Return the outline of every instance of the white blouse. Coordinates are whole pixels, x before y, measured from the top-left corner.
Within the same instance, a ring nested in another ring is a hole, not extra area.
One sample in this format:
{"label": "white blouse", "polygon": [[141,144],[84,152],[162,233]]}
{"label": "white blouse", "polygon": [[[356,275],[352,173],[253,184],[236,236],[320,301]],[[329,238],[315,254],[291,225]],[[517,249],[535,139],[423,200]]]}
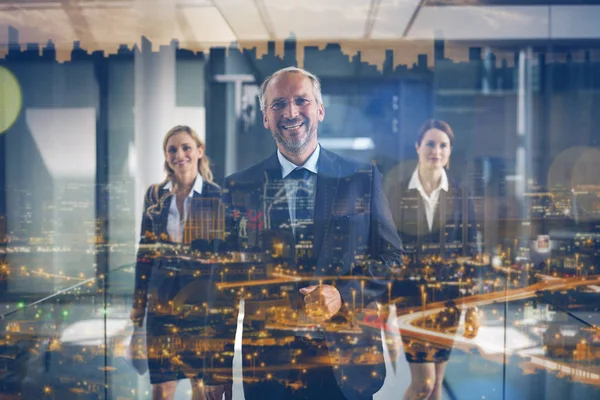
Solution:
{"label": "white blouse", "polygon": [[448,192],[448,179],[445,170],[442,170],[442,173],[440,183],[437,188],[433,190],[431,194],[428,196],[425,191],[420,180],[418,172],[418,168],[416,168],[412,175],[411,179],[409,183],[408,189],[417,189],[421,195],[424,201],[425,210],[429,231],[431,231],[433,227],[433,221],[436,207],[438,203],[441,190]]}
{"label": "white blouse", "polygon": [[[174,195],[170,205],[167,223],[167,232],[172,242],[177,243],[183,243],[185,221],[188,219],[191,202],[195,192],[201,195],[202,191],[203,181],[202,175],[198,174],[191,191],[184,201],[184,216],[180,216],[175,197]],[[171,182],[168,182],[163,189],[172,190],[173,186]]]}

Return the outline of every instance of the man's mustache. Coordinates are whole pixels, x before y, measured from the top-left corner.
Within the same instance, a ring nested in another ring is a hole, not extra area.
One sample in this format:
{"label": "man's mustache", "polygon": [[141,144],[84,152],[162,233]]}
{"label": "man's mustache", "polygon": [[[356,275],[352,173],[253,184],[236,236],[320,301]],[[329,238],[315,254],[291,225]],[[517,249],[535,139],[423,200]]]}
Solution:
{"label": "man's mustache", "polygon": [[306,119],[301,119],[295,118],[297,119],[286,119],[282,121],[282,124],[285,125],[294,125],[306,122]]}

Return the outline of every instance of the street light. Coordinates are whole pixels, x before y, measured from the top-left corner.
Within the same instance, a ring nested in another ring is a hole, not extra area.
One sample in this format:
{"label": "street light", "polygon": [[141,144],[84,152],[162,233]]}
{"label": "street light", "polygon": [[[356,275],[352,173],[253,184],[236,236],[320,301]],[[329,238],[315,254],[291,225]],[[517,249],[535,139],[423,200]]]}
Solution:
{"label": "street light", "polygon": [[361,309],[364,309],[364,287],[365,283],[364,280],[362,280],[360,281],[361,291]]}
{"label": "street light", "polygon": [[426,308],[426,298],[427,294],[426,289],[426,285],[421,285],[422,306],[422,308],[423,313],[425,312]]}

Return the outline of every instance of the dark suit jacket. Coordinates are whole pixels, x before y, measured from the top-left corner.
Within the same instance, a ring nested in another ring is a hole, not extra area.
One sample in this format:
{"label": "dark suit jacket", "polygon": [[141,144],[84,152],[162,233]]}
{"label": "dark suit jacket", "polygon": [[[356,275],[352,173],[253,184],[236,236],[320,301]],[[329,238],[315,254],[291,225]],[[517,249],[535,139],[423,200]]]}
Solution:
{"label": "dark suit jacket", "polygon": [[[438,254],[445,257],[452,255],[459,256],[470,256],[476,252],[477,228],[473,202],[467,190],[448,174],[449,191],[441,191],[431,230],[428,225],[422,196],[417,189],[408,189],[410,179],[401,182],[391,188],[388,196],[394,221],[402,237],[407,253],[418,256]],[[439,245],[439,249],[432,245]]]}
{"label": "dark suit jacket", "polygon": [[[160,358],[150,358],[148,362],[151,381],[182,379],[185,374],[194,374],[206,384],[213,385],[232,381],[232,373],[222,372],[227,368],[232,370],[233,349],[236,325],[229,323],[233,316],[208,313],[221,300],[215,286],[215,271],[220,265],[199,262],[192,254],[181,254],[189,248],[176,245],[170,240],[167,230],[169,211],[174,196],[166,196],[167,190],[154,185],[146,191],[140,243],[135,270],[134,306],[148,310],[146,324],[148,343],[165,343],[173,337],[172,326],[180,328],[177,337],[184,342],[186,350],[181,350],[182,364],[166,366]],[[204,181],[201,194],[194,192],[184,231],[184,244],[202,252],[210,250],[209,244],[217,245],[224,235],[225,213],[220,188],[214,184]],[[208,347],[199,346],[198,341],[204,340],[201,334],[206,331],[213,331],[211,339],[216,340],[225,351],[221,351],[220,373],[208,367],[203,360],[212,357],[214,351],[208,342]],[[191,351],[189,346],[201,348],[201,354]]]}
{"label": "dark suit jacket", "polygon": [[[402,244],[392,220],[387,199],[383,192],[381,175],[376,167],[351,161],[321,148],[318,164],[318,170],[313,219],[312,255],[308,254],[301,264],[296,266],[300,275],[313,277],[313,281],[303,282],[302,287],[318,282],[321,277],[336,277],[332,279],[324,278],[323,283],[333,283],[339,291],[344,303],[352,305],[354,290],[358,307],[364,293],[364,306],[386,298],[387,285],[393,268],[401,264]],[[294,236],[289,225],[289,212],[282,182],[281,167],[275,152],[271,157],[243,171],[233,174],[226,179],[223,190],[231,217],[228,221],[229,245],[242,250],[246,248],[263,251],[270,241],[264,237],[276,236],[294,246]],[[340,341],[340,337],[325,331],[330,356],[337,349],[343,352],[348,350]],[[363,342],[357,346],[376,346],[382,350],[378,332],[365,333]],[[239,225],[244,216],[249,216],[253,223],[249,225],[247,239],[238,237]],[[381,381],[369,388],[371,394],[378,390],[385,376],[385,368],[382,359],[377,372]],[[355,379],[359,381],[372,380],[371,374],[357,374],[346,380]],[[340,279],[351,275],[364,279],[364,289],[358,280]]]}

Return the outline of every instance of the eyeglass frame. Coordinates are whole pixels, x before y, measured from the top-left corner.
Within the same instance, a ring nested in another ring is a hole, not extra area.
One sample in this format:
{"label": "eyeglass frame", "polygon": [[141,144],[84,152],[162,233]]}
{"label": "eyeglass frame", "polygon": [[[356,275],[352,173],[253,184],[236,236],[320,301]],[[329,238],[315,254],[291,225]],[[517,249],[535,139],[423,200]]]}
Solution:
{"label": "eyeglass frame", "polygon": [[[280,98],[274,101],[266,107],[273,112],[280,112],[286,109],[290,105],[290,100]],[[293,101],[294,105],[299,109],[303,109],[313,103],[317,103],[317,101],[315,100],[308,99],[304,97],[300,96],[294,96]],[[302,104],[298,104],[298,101],[302,102]],[[281,105],[280,107],[277,105]]]}

